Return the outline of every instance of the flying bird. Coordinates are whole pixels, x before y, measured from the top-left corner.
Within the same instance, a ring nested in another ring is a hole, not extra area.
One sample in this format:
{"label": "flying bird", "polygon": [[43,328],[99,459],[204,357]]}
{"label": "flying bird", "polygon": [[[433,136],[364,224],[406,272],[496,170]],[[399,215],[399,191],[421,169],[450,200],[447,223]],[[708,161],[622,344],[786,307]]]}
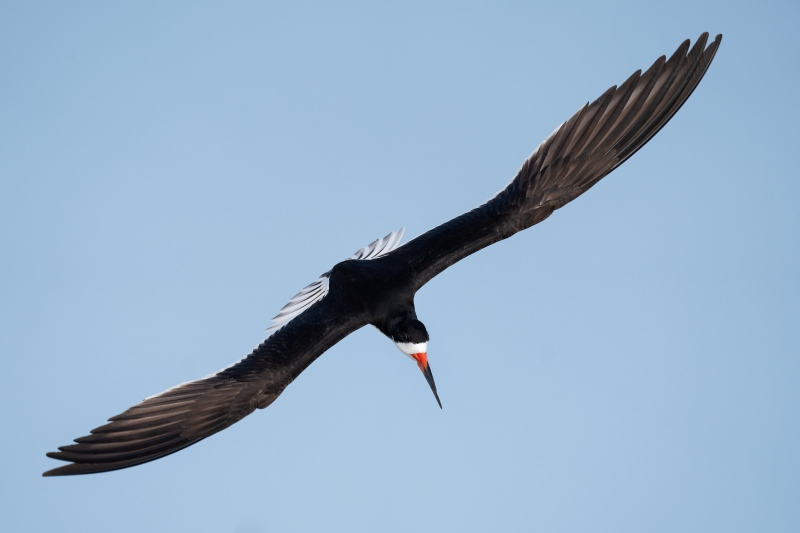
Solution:
{"label": "flying bird", "polygon": [[702,34],[692,48],[686,39],[669,59],[660,56],[646,72],[637,71],[619,86],[613,86],[596,100],[583,106],[539,145],[507,187],[485,203],[400,246],[403,229],[379,239],[334,266],[292,298],[273,320],[269,336],[244,359],[204,379],[188,382],[148,398],[66,446],[46,456],[71,463],[45,472],[44,476],[97,473],[131,467],[172,454],[226,428],[257,410],[268,407],[301,372],[332,346],[363,326],[372,324],[418,365],[441,407],[427,355],[428,331],[415,312],[414,297],[418,290],[449,266],[484,248],[545,220],[556,210],[579,196],[638,151],[672,118],[700,82],[715,55],[722,38],[720,34],[707,47],[708,33]]}

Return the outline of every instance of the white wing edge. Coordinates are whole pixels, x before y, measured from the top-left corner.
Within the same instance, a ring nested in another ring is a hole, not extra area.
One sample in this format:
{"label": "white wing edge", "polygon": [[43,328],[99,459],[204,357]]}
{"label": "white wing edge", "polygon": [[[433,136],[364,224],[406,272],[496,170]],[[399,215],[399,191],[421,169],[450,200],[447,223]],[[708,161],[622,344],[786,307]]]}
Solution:
{"label": "white wing edge", "polygon": [[[330,270],[320,276],[317,280],[308,285],[293,297],[289,301],[272,320],[272,324],[265,331],[273,333],[284,326],[295,317],[301,314],[328,294]],[[397,248],[405,232],[405,228],[400,229],[376,240],[364,247],[348,258],[350,260],[371,260],[385,255]]]}
{"label": "white wing edge", "polygon": [[[328,292],[330,270],[320,276],[317,280],[306,286],[289,301],[272,320],[273,324],[265,331],[273,333],[284,326],[295,317],[301,314],[315,303],[321,300]],[[359,250],[347,259],[360,260],[368,260],[383,256],[397,248],[405,232],[405,227],[401,229],[375,241]],[[146,401],[163,395],[189,384],[211,378],[239,363],[240,360],[202,378],[184,382],[144,399]]]}

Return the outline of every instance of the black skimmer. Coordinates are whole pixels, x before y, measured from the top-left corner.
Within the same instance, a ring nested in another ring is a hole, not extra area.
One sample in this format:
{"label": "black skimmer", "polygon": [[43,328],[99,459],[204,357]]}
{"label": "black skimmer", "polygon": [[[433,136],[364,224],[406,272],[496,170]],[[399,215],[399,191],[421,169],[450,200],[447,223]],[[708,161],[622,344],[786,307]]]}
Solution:
{"label": "black skimmer", "polygon": [[358,251],[299,292],[275,317],[271,335],[249,355],[233,365],[203,379],[187,382],[144,400],[69,445],[47,455],[70,464],[45,472],[44,476],[96,473],[134,466],[169,455],[230,426],[256,410],[269,406],[303,370],[337,342],[369,323],[392,340],[401,351],[416,361],[441,406],[427,356],[428,333],[415,311],[414,294],[432,278],[461,259],[546,219],[556,210],[582,194],[645,145],[679,109],[700,82],[721,43],[721,34],[707,47],[708,34],[704,32],[692,48],[687,39],[668,60],[663,55],[645,72],[637,71],[618,87],[612,87],[593,102],[585,105],[538,146],[506,188],[484,204],[453,219],[398,247],[404,230],[396,231]]}

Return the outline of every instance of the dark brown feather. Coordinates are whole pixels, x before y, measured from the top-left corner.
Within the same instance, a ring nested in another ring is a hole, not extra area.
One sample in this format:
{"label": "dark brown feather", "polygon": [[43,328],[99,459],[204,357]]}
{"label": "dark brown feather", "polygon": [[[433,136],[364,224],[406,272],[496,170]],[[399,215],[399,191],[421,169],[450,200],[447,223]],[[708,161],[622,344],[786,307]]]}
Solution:
{"label": "dark brown feather", "polygon": [[[60,447],[58,452],[49,452],[48,457],[74,463],[45,472],[44,476],[83,474],[111,471],[148,462],[176,452],[230,426],[259,408],[264,408],[271,404],[291,381],[321,354],[346,335],[365,324],[365,319],[359,315],[337,312],[338,294],[331,298],[326,298],[273,334],[246,358],[210,377],[186,383],[150,398],[109,419],[109,423],[92,430],[89,435],[75,439],[75,444]],[[320,319],[332,315],[334,319]]]}
{"label": "dark brown feather", "polygon": [[721,41],[721,34],[706,48],[708,33],[703,33],[690,51],[687,39],[667,61],[663,55],[645,72],[637,71],[618,87],[612,87],[594,102],[587,104],[549,136],[523,164],[515,179],[500,193],[485,204],[431,230],[392,252],[389,256],[409,263],[415,275],[415,291],[452,264],[481,249],[544,220],[555,210],[572,201],[629,158],[653,137],[680,108],[699,83],[711,62]]}

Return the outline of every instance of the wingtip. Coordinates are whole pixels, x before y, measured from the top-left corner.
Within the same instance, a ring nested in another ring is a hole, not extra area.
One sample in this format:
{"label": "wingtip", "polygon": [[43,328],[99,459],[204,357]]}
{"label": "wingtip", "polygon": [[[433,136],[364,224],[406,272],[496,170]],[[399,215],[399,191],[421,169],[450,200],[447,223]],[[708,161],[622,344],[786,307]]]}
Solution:
{"label": "wingtip", "polygon": [[701,42],[704,49],[711,46],[718,46],[721,42],[723,37],[723,33],[718,33],[710,43],[708,41],[710,34],[709,32],[702,32],[695,41],[695,45]]}
{"label": "wingtip", "polygon": [[[73,463],[49,470],[42,473],[42,477],[56,477],[86,473],[90,473],[86,471],[81,471],[80,465]],[[48,458],[50,455],[48,452]]]}
{"label": "wingtip", "polygon": [[42,475],[42,477],[55,477],[91,474],[106,472],[118,468],[110,468],[99,466],[95,464],[72,463],[67,465],[46,471]]}
{"label": "wingtip", "polygon": [[[75,463],[71,463],[43,472],[41,477],[54,477],[68,475],[72,475],[80,473],[85,473],[85,468],[81,465]],[[69,459],[65,458],[63,452],[65,446],[59,447],[59,452],[47,452],[46,455],[48,458],[65,461],[69,461]],[[83,469],[84,471],[78,471]]]}
{"label": "wingtip", "polygon": [[[705,39],[707,40],[711,33],[707,32],[702,32],[704,33],[701,33],[697,40]],[[716,41],[720,41],[722,38],[723,34],[719,33],[720,34],[717,34],[714,40],[716,43]]]}

